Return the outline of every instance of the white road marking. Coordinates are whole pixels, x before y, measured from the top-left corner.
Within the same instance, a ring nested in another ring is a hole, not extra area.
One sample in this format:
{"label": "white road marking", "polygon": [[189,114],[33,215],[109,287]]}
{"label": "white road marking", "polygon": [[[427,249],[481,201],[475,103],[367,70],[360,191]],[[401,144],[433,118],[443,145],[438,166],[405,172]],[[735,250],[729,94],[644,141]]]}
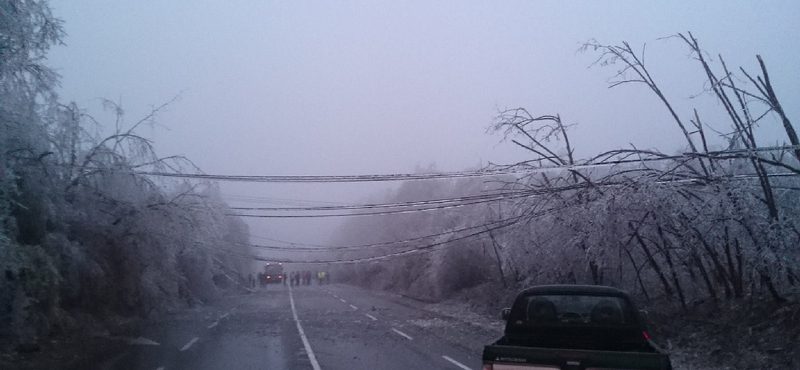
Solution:
{"label": "white road marking", "polygon": [[346,300],[342,299],[340,299],[342,302],[347,303]]}
{"label": "white road marking", "polygon": [[350,307],[357,310],[359,308],[355,306],[353,306],[355,305],[350,304]]}
{"label": "white road marking", "polygon": [[160,345],[159,343],[147,338],[141,337],[141,336],[137,338],[128,338],[126,339],[129,345],[153,345],[157,346]]}
{"label": "white road marking", "polygon": [[410,336],[394,328],[392,328],[393,331],[402,336],[408,339],[408,340],[412,340],[414,339]]}
{"label": "white road marking", "polygon": [[447,356],[442,356],[444,359],[465,370],[473,370],[468,367],[453,359]]}
{"label": "white road marking", "polygon": [[188,350],[191,346],[199,340],[199,337],[195,337],[189,341],[185,346],[180,349],[180,351],[184,351]]}
{"label": "white road marking", "polygon": [[364,314],[368,317],[374,321],[378,321],[376,320],[378,319],[373,316],[369,314]]}
{"label": "white road marking", "polygon": [[313,369],[314,370],[321,370],[321,369],[313,352],[299,320],[296,310],[291,287],[289,287],[291,309],[292,309],[293,316],[297,326],[298,331],[303,342],[306,353],[308,356]]}
{"label": "white road marking", "polygon": [[163,370],[166,368],[162,367],[159,367],[155,370]]}
{"label": "white road marking", "polygon": [[208,329],[211,329],[217,326],[219,323],[220,322],[216,321],[214,322],[208,326]]}

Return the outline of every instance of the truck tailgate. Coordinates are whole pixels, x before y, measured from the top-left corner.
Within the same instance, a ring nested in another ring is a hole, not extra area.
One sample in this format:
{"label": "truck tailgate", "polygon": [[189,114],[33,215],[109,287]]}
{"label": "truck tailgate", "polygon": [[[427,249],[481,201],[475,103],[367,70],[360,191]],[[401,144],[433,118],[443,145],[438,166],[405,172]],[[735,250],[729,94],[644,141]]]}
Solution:
{"label": "truck tailgate", "polygon": [[669,358],[667,354],[631,352],[601,351],[541,348],[491,345],[484,348],[483,357],[483,363],[494,363],[494,370],[516,370],[547,369],[580,370],[596,369],[609,370],[671,370]]}

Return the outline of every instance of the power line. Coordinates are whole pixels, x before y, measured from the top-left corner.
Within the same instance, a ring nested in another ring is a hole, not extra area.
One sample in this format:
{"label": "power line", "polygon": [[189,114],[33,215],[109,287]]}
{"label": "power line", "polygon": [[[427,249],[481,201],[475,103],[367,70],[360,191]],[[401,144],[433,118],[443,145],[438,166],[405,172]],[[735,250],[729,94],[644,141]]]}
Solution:
{"label": "power line", "polygon": [[[377,256],[354,258],[339,258],[308,260],[309,261],[301,260],[268,258],[261,256],[254,256],[250,254],[241,254],[210,247],[197,242],[195,243],[205,248],[215,250],[217,252],[260,261],[273,262],[317,264],[346,264],[368,262],[381,260],[404,255],[434,251],[436,247],[462,240],[513,225],[522,218],[531,219],[539,217],[569,207],[565,205],[560,207],[551,208],[531,214],[527,214],[509,219],[502,220],[487,224],[460,229],[462,231],[483,228],[484,230],[475,232],[462,236],[401,251],[387,253]],[[272,247],[230,242],[226,242],[228,243],[245,247],[290,251],[290,250],[299,251],[302,249],[287,248],[285,247]],[[429,236],[409,239],[402,241],[386,243],[382,245],[399,244],[434,237],[430,234]],[[777,174],[771,174],[768,176],[797,176],[793,173],[779,173]],[[757,177],[757,175],[735,175],[730,178],[738,178]],[[694,181],[694,179],[682,180],[672,181],[662,181],[665,183]],[[453,234],[456,230],[447,232],[433,235],[438,235]],[[379,242],[371,246],[381,245]],[[350,248],[345,246],[339,249]],[[496,226],[488,227],[495,224]],[[335,251],[334,249],[327,252]]]}
{"label": "power line", "polygon": [[[337,213],[301,215],[272,215],[250,214],[226,213],[225,216],[232,216],[258,218],[313,218],[336,217],[370,216],[380,215],[399,214],[422,212],[436,210],[448,209],[480,204],[500,200],[498,199],[493,199],[489,200],[480,200],[455,204],[447,204],[430,207],[400,210],[395,210],[371,212],[349,213]],[[532,196],[534,194],[525,194],[511,197],[506,197],[505,200]]]}
{"label": "power line", "polygon": [[325,205],[342,205],[340,206],[353,205],[350,203],[338,202],[314,200],[291,199],[283,198],[248,196],[228,194],[223,193],[222,197],[228,200],[235,202],[260,203],[269,204],[294,205],[294,206]]}
{"label": "power line", "polygon": [[[612,161],[588,162],[581,164],[542,166],[519,168],[521,166],[512,166],[501,169],[488,169],[473,171],[426,173],[416,174],[352,175],[236,175],[201,174],[192,174],[149,171],[116,171],[140,175],[190,179],[243,182],[290,183],[377,182],[464,178],[512,175],[535,173],[554,170],[568,170],[585,169],[623,164],[670,160],[711,158],[722,155],[739,154],[745,154],[740,158],[746,158],[760,152],[800,149],[800,146],[787,145],[757,148],[751,149],[739,149],[701,153],[685,153],[677,155],[664,155],[660,153],[634,150],[616,150],[599,155],[594,159],[639,155],[637,159],[619,159]],[[92,167],[84,169],[100,171],[111,171],[109,169]]]}
{"label": "power line", "polygon": [[269,262],[291,263],[314,264],[349,264],[376,261],[399,256],[431,251],[436,247],[462,240],[494,231],[513,225],[520,217],[508,220],[512,222],[510,222],[459,237],[418,247],[403,251],[393,252],[377,256],[356,258],[347,259],[343,258],[324,259],[312,260],[308,261],[288,259],[268,258],[261,256],[255,256],[248,254],[244,254],[227,251],[205,245],[198,242],[194,242],[196,245],[222,253],[255,260]]}
{"label": "power line", "polygon": [[[521,217],[513,217],[515,218],[506,219],[490,222],[485,224],[451,230],[439,233],[390,242],[384,242],[344,246],[318,245],[286,242],[282,241],[279,242],[290,243],[294,247],[282,246],[273,246],[254,244],[249,244],[233,242],[220,239],[217,240],[231,244],[259,249],[293,252],[325,252],[363,250],[374,248],[394,246],[400,244],[406,244],[422,240],[435,238],[446,235],[483,228],[519,219]],[[269,240],[278,241],[274,239]]]}
{"label": "power line", "polygon": [[[346,213],[309,214],[305,215],[272,215],[241,213],[225,213],[226,216],[253,218],[312,218],[368,216],[413,213],[455,208],[491,202],[501,200],[509,200],[547,194],[553,194],[566,191],[602,187],[622,187],[629,186],[631,183],[616,181],[612,182],[589,183],[587,182],[559,187],[553,187],[521,192],[517,195],[507,196],[502,199],[493,200],[479,200],[456,204],[448,204],[430,207],[399,210],[380,211],[374,212]],[[743,174],[741,175],[731,175],[717,176],[709,179],[691,178],[686,178],[654,181],[657,184],[685,184],[689,185],[708,182],[709,180],[758,178],[761,175],[753,174]],[[793,172],[767,174],[766,177],[793,177],[798,175]]]}
{"label": "power line", "polygon": [[191,174],[145,171],[127,171],[133,174],[166,177],[224,181],[252,182],[297,183],[358,182],[375,182],[421,180],[477,177],[481,177],[514,174],[520,171],[512,170],[483,170],[481,171],[449,172],[414,174],[361,175],[340,175],[326,176],[310,175],[306,176],[302,175],[289,176],[279,175],[221,175],[199,174]]}
{"label": "power line", "polygon": [[526,196],[529,193],[526,191],[487,194],[449,198],[438,199],[419,201],[397,202],[393,203],[383,203],[352,205],[328,206],[294,207],[229,207],[233,210],[262,211],[326,211],[376,209],[385,208],[414,207],[428,205],[466,202],[479,200],[484,201],[490,201],[510,199]]}
{"label": "power line", "polygon": [[[481,228],[484,230],[479,231],[455,238],[443,241],[425,245],[402,251],[388,253],[377,256],[354,258],[342,258],[315,260],[306,261],[302,260],[268,258],[260,256],[255,256],[248,254],[240,254],[222,250],[202,245],[201,246],[205,248],[219,251],[221,253],[229,254],[245,258],[268,262],[296,263],[309,264],[348,264],[377,261],[400,256],[419,253],[434,252],[436,247],[480,235],[511,226],[523,218],[540,217],[565,208],[568,206],[562,206],[540,211],[535,214],[515,217],[501,220],[486,224],[463,229],[463,230]],[[496,226],[488,227],[495,224]]]}

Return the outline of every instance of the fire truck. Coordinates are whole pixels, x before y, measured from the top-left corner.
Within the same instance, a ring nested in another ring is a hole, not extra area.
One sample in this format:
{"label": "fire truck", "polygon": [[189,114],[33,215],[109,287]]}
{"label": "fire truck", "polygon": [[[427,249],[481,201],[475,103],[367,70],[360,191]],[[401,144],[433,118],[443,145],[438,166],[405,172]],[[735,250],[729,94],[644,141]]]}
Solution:
{"label": "fire truck", "polygon": [[281,262],[276,264],[272,263],[267,263],[264,268],[264,275],[265,283],[282,283],[284,278],[284,272],[283,267]]}

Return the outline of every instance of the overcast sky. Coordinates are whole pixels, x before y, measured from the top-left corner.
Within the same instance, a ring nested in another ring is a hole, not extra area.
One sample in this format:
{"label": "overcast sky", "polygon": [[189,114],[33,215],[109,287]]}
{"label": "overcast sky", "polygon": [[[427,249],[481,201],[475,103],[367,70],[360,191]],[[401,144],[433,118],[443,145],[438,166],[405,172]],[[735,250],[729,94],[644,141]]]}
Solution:
{"label": "overcast sky", "polygon": [[[615,73],[611,68],[588,68],[597,54],[575,54],[581,43],[593,38],[603,43],[629,42],[638,48],[647,42],[647,63],[685,119],[696,105],[709,123],[720,113],[717,105],[687,98],[702,91],[703,81],[697,64],[687,58],[688,49],[678,41],[657,39],[690,30],[712,55],[723,54],[729,66],[757,71],[756,53],[764,57],[780,99],[796,126],[800,119],[800,26],[800,4],[796,1],[668,1],[362,1],[222,1],[172,0],[167,1],[53,0],[54,13],[65,21],[66,46],[53,49],[48,63],[62,74],[61,97],[98,113],[100,97],[122,102],[130,122],[180,93],[181,97],[158,121],[166,127],[145,130],[162,155],[183,154],[209,174],[296,175],[406,173],[435,162],[438,170],[455,171],[488,163],[508,163],[525,158],[525,153],[485,131],[499,108],[523,106],[535,114],[561,114],[567,123],[580,123],[570,134],[580,158],[621,146],[654,147],[670,153],[682,149],[681,134],[657,99],[641,86],[623,86],[608,91],[606,79]],[[222,184],[225,194],[352,203],[373,190],[360,186],[256,185]],[[252,233],[301,242],[324,242],[332,224],[303,220],[251,222]],[[762,129],[766,141],[781,139],[779,126],[772,120]]]}

